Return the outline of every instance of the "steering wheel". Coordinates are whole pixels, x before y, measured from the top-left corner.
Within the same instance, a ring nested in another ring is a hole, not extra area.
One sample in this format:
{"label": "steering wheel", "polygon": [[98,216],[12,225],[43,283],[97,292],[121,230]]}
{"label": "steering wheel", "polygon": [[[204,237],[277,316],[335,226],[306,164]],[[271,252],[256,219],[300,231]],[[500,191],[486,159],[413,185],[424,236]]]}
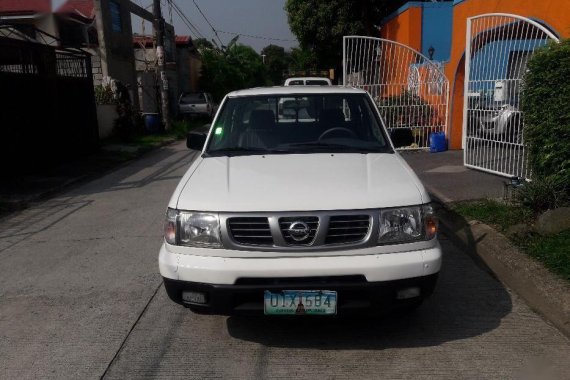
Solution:
{"label": "steering wheel", "polygon": [[318,139],[319,141],[323,139],[326,136],[332,133],[339,132],[349,135],[349,137],[358,138],[358,137],[355,132],[347,128],[341,127],[335,127],[325,131],[320,135]]}

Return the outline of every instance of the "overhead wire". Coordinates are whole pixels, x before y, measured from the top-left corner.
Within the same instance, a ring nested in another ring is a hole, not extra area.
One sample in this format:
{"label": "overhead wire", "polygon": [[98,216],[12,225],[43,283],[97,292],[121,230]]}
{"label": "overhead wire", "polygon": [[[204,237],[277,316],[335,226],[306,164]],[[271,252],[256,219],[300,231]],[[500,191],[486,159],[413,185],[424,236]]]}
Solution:
{"label": "overhead wire", "polygon": [[195,5],[199,12],[207,23],[211,28],[214,33],[214,34],[222,46],[224,45],[224,44],[220,38],[217,31],[210,21],[208,19],[204,13],[201,9],[196,2],[196,0],[193,0],[194,5]]}
{"label": "overhead wire", "polygon": [[267,37],[263,36],[246,34],[242,33],[235,32],[231,32],[219,30],[216,30],[220,33],[237,35],[250,38],[261,39],[274,41],[291,42],[296,42],[295,40],[278,38]]}
{"label": "overhead wire", "polygon": [[178,15],[181,19],[183,22],[195,36],[206,39],[206,38],[202,32],[196,27],[186,15],[173,0],[167,0],[171,3],[174,10]]}

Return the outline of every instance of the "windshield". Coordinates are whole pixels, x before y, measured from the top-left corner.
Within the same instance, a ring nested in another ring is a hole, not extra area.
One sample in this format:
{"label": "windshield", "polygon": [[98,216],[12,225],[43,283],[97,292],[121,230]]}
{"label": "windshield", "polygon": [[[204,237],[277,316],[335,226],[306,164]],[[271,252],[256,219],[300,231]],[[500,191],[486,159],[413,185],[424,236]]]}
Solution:
{"label": "windshield", "polygon": [[334,152],[343,153],[377,153],[392,152],[390,148],[373,105],[365,94],[313,94],[307,95],[259,96],[227,98],[213,128],[213,132],[206,151],[206,155],[230,155]]}

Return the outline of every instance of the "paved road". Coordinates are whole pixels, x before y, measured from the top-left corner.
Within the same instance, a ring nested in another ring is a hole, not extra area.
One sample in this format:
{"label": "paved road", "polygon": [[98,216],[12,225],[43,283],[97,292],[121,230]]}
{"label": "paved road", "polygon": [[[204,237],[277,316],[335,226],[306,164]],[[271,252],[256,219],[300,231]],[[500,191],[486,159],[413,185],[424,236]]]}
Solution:
{"label": "paved road", "polygon": [[463,152],[457,149],[438,153],[430,153],[426,151],[407,151],[402,154],[404,158],[419,176],[427,190],[442,201],[447,203],[474,199],[491,198],[502,198],[504,194],[504,183],[509,179],[477,170],[467,169],[463,164]]}
{"label": "paved road", "polygon": [[445,263],[436,293],[417,313],[401,318],[338,320],[281,320],[233,318],[195,315],[168,300],[158,274],[156,261],[164,210],[171,192],[193,156],[181,144],[161,149],[106,176],[0,222],[0,378],[104,378],[115,379],[152,377],[157,378],[396,378],[471,379],[544,378],[545,372],[533,377],[536,371],[552,372],[556,378],[570,378],[570,341],[538,316],[443,236]]}

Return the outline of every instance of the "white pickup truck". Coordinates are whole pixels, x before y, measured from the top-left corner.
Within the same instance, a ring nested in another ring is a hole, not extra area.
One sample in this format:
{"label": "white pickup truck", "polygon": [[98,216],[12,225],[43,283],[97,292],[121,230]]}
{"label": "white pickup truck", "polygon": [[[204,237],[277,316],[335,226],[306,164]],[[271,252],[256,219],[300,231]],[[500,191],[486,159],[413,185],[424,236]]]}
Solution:
{"label": "white pickup truck", "polygon": [[[370,95],[361,90],[339,87],[290,86],[235,91],[225,97],[207,135],[196,133],[188,135],[187,147],[202,151],[183,177],[171,198],[166,215],[164,241],[159,254],[159,266],[167,293],[172,300],[200,313],[222,314],[309,315],[340,315],[364,311],[381,313],[400,308],[411,309],[432,293],[441,266],[442,252],[436,236],[438,227],[428,194],[414,173],[394,148],[409,145],[412,136],[401,132],[391,140]],[[283,119],[276,111],[281,98],[287,99],[296,116]]]}

